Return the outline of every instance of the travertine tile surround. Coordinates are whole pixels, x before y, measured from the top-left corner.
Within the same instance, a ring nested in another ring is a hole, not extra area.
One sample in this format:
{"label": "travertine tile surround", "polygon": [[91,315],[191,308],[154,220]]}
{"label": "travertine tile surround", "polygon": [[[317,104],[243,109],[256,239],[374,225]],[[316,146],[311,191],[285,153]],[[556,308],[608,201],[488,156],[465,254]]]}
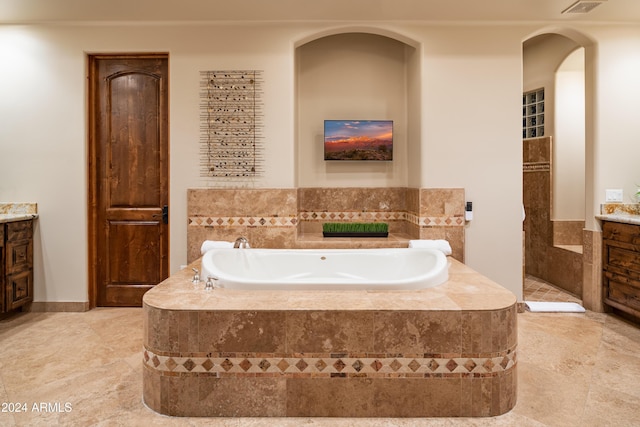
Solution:
{"label": "travertine tile surround", "polygon": [[[408,239],[447,239],[451,244],[454,258],[464,261],[464,189],[419,189],[399,187],[395,188],[311,188],[287,189],[188,189],[188,262],[198,259],[200,245],[205,240],[220,240],[233,241],[239,236],[247,236],[254,247],[278,248],[358,247],[406,247]],[[323,239],[321,235],[322,222],[366,222],[383,221],[389,223],[391,236],[387,239]]]}
{"label": "travertine tile surround", "polygon": [[[523,201],[526,213],[526,217],[523,226],[525,233],[525,269],[526,273],[547,281],[577,296],[581,296],[583,292],[583,257],[579,250],[568,250],[558,245],[554,240],[554,229],[556,225],[561,229],[563,224],[555,224],[551,221],[552,155],[552,137],[523,140]],[[565,240],[570,243],[560,243],[564,245],[572,245],[583,238],[582,234],[577,227],[573,227],[576,240]],[[559,232],[560,239],[564,238]]]}
{"label": "travertine tile surround", "polygon": [[585,220],[552,220],[553,238],[553,242],[554,246],[583,246],[583,231],[585,227]]}
{"label": "travertine tile surround", "polygon": [[191,284],[190,268],[177,273],[147,293],[144,298],[143,396],[148,406],[163,414],[183,416],[347,416],[351,417],[490,416],[505,413],[515,406],[517,354],[516,299],[513,294],[451,258],[450,281],[438,287],[417,291],[296,291],[269,291],[251,292],[222,289],[206,292],[201,284]]}

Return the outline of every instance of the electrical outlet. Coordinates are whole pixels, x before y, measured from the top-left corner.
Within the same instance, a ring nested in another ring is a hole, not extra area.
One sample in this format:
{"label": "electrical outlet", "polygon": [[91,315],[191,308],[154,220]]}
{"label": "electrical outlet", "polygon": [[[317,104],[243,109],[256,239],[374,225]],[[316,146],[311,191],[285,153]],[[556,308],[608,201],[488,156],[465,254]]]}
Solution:
{"label": "electrical outlet", "polygon": [[606,191],[605,198],[605,202],[622,202],[623,200],[623,190],[621,189],[607,189]]}

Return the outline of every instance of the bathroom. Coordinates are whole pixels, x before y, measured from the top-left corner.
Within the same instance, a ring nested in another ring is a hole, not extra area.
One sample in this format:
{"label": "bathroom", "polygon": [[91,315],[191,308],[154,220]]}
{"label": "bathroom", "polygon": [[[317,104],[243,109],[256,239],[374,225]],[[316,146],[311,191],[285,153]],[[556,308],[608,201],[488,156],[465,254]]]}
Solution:
{"label": "bathroom", "polygon": [[[640,156],[635,100],[640,99],[640,31],[636,23],[596,23],[581,18],[532,22],[526,19],[487,26],[486,22],[414,21],[408,12],[401,20],[384,21],[353,15],[346,21],[326,16],[321,21],[288,19],[275,24],[253,15],[253,20],[224,23],[213,21],[150,22],[154,15],[112,19],[106,13],[103,22],[66,20],[44,7],[43,15],[7,23],[0,20],[0,57],[6,66],[0,67],[0,201],[33,202],[39,207],[34,240],[34,311],[86,311],[96,306],[91,289],[89,225],[89,128],[87,106],[88,54],[165,52],[169,59],[170,83],[169,272],[174,275],[196,255],[188,233],[203,231],[190,225],[189,194],[193,191],[292,191],[297,199],[287,215],[300,215],[300,194],[325,190],[346,195],[345,188],[375,189],[384,195],[373,204],[354,207],[351,197],[330,200],[335,211],[354,209],[420,213],[407,202],[409,193],[455,192],[454,201],[437,196],[438,203],[425,206],[424,217],[434,208],[438,217],[460,218],[462,202],[473,201],[474,220],[423,230],[452,240],[458,259],[523,299],[522,172],[521,103],[523,86],[523,42],[542,34],[560,34],[585,48],[586,106],[585,235],[590,236],[584,250],[600,246],[600,225],[596,218],[607,189],[621,188],[627,203],[638,185],[636,158]],[[261,70],[263,81],[263,112],[264,170],[259,176],[248,179],[213,179],[200,176],[200,71],[234,69]],[[378,164],[330,164],[321,158],[322,119],[352,119],[374,117],[395,119],[398,138],[393,162]],[[599,290],[601,263],[596,250],[584,261],[583,302],[588,309],[601,310]],[[299,235],[318,226],[313,221],[302,221],[285,230]],[[385,191],[405,194],[405,204],[393,205]],[[277,230],[267,236],[280,244],[288,242]],[[353,67],[336,70],[346,60]],[[412,225],[402,224],[410,235]]]}
{"label": "bathroom", "polygon": [[[507,288],[522,300],[522,162],[520,105],[522,90],[522,42],[540,33],[564,31],[531,24],[490,28],[480,25],[451,26],[375,25],[357,26],[289,23],[278,27],[257,23],[238,26],[127,26],[107,25],[96,27],[2,26],[3,54],[11,57],[14,67],[4,70],[2,90],[21,102],[6,109],[5,119],[17,125],[2,128],[3,151],[0,189],[3,200],[36,201],[41,215],[36,229],[35,262],[35,301],[43,307],[85,310],[89,301],[87,265],[74,260],[87,260],[87,132],[84,77],[88,52],[168,51],[171,71],[170,100],[170,273],[187,263],[187,189],[207,187],[223,188],[382,187],[432,188],[463,188],[466,200],[474,202],[474,221],[465,224],[464,262]],[[352,114],[355,106],[344,100],[330,109],[305,102],[309,96],[320,96],[312,84],[331,74],[319,64],[318,77],[301,75],[300,66],[305,60],[318,61],[311,48],[314,40],[330,42],[332,37],[356,32],[353,43],[386,40],[385,70],[404,79],[406,86],[388,85],[384,74],[370,73],[364,83],[386,91],[390,102],[365,102],[367,114],[397,118],[399,139],[396,159],[387,165],[330,165],[319,158],[318,140],[322,132],[320,120]],[[640,36],[626,25],[609,28],[582,25],[578,28],[567,25],[566,33],[587,47],[587,65],[598,72],[588,82],[604,109],[587,108],[589,157],[594,173],[586,195],[586,229],[597,233],[598,226],[593,218],[603,200],[605,188],[622,187],[627,196],[635,191],[634,129],[629,110],[619,107],[639,90],[631,77],[638,64],[635,47]],[[235,68],[264,69],[264,113],[265,169],[262,176],[246,181],[204,179],[199,175],[198,71]],[[223,47],[206,41],[222,37],[229,41]],[[29,80],[17,78],[21,68],[30,70]],[[597,42],[599,55],[590,56],[588,48]],[[33,117],[38,117],[40,126],[30,126]]]}

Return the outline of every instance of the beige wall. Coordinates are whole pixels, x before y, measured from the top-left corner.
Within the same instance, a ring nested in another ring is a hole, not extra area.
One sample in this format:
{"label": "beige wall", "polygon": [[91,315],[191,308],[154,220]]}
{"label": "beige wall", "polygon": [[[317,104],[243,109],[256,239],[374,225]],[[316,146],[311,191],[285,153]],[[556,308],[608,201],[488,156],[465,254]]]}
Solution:
{"label": "beige wall", "polygon": [[418,39],[424,40],[422,70],[422,105],[421,186],[427,188],[464,187],[466,198],[474,205],[474,220],[468,224],[465,233],[465,263],[507,287],[521,298],[522,293],[521,246],[522,215],[521,130],[521,42],[520,30],[510,27],[446,28],[417,28]]}
{"label": "beige wall", "polygon": [[[604,202],[606,188],[622,188],[624,193],[624,202],[630,203],[640,181],[640,171],[638,167],[640,156],[640,146],[638,139],[640,124],[638,112],[632,107],[636,99],[640,99],[640,81],[637,77],[640,73],[640,27],[619,27],[611,28],[595,28],[593,34],[598,41],[595,80],[594,84],[598,88],[594,114],[593,145],[593,175],[594,185],[592,207],[593,213],[599,213],[600,204]],[[587,229],[599,229],[599,227],[587,211]]]}
{"label": "beige wall", "polygon": [[[409,141],[407,119],[407,64],[405,52],[407,47],[404,43],[382,35],[349,33],[328,36],[310,42],[296,48],[297,70],[297,110],[298,114],[296,147],[297,151],[297,185],[301,187],[336,186],[406,186],[409,172],[407,157],[409,143],[420,144],[419,140]],[[323,124],[325,119],[360,120],[393,120],[394,142],[392,162],[338,162],[324,161],[323,144]]]}
{"label": "beige wall", "polygon": [[[87,301],[86,128],[86,53],[94,52],[168,51],[170,58],[171,226],[171,272],[186,262],[186,188],[202,186],[233,186],[287,188],[296,187],[296,134],[295,48],[301,42],[323,32],[353,31],[354,27],[325,24],[206,25],[84,26],[0,26],[0,200],[38,202],[40,215],[35,244],[35,301]],[[407,120],[420,123],[407,132],[407,165],[413,172],[402,178],[412,187],[437,188],[464,187],[467,199],[474,202],[475,220],[467,225],[465,261],[472,267],[521,296],[521,189],[520,108],[522,85],[521,42],[540,28],[503,26],[391,25],[377,23],[357,29],[398,34],[416,44],[416,51],[408,55],[407,84],[409,88]],[[251,182],[214,183],[198,177],[198,100],[199,70],[231,68],[264,69],[265,176]],[[587,203],[598,204],[604,199],[604,188],[623,186],[627,195],[638,180],[636,160],[640,157],[636,111],[631,107],[640,97],[640,29],[599,26],[582,30],[600,43],[592,67],[598,72],[592,83],[597,89],[597,104],[592,108],[594,164],[593,194]],[[358,171],[351,171],[356,180],[362,180]]]}
{"label": "beige wall", "polygon": [[554,109],[555,113],[555,131],[553,135],[554,149],[552,207],[553,219],[560,220],[583,220],[585,215],[585,98],[584,49],[580,48],[571,53],[562,63],[556,72]]}

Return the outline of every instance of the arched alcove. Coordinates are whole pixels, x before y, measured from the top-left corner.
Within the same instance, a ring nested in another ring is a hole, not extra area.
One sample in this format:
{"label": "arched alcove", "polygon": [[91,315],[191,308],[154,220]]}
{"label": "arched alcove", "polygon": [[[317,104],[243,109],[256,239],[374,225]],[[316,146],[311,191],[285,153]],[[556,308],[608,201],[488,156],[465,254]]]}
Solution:
{"label": "arched alcove", "polygon": [[546,37],[553,36],[557,37],[561,36],[574,46],[566,52],[563,59],[577,48],[584,48],[585,114],[585,228],[589,230],[599,230],[599,226],[596,222],[595,215],[599,213],[594,194],[595,183],[594,170],[594,154],[595,150],[594,143],[596,123],[595,109],[596,89],[595,78],[598,49],[594,39],[583,33],[574,29],[556,26],[548,26],[528,35],[523,41],[523,48],[528,42],[541,36]]}
{"label": "arched alcove", "polygon": [[[310,37],[296,44],[295,60],[296,90],[296,181],[298,187],[406,187],[420,182],[420,72],[419,49],[403,40],[376,31],[361,29],[332,30]],[[393,160],[389,162],[355,161],[339,162],[324,161],[323,153],[323,122],[330,119],[345,120],[394,120],[394,149]]]}
{"label": "arched alcove", "polygon": [[[595,214],[592,207],[593,193],[593,136],[594,62],[596,47],[588,37],[575,31],[554,27],[539,31],[523,41],[523,92],[544,87],[545,129],[544,138],[523,142],[524,175],[523,182],[523,199],[527,213],[525,224],[525,269],[527,273],[543,279],[583,299],[583,303],[588,309],[594,306],[588,297],[598,284],[590,274],[584,275],[593,263],[591,255],[583,256],[582,246],[592,247],[592,236],[583,229],[589,229]],[[581,118],[569,124],[558,122],[567,119],[567,115],[561,113],[567,96],[572,97],[571,101],[576,101],[576,94],[567,95],[562,85],[566,76],[559,76],[558,72],[566,73],[567,69],[561,65],[577,51],[581,53],[579,57],[582,89]],[[534,155],[532,149],[542,154],[535,169],[531,168]],[[578,133],[581,141],[570,141]],[[581,132],[576,132],[575,127],[583,127]],[[567,132],[567,126],[572,127],[571,132]],[[569,206],[568,203],[577,204],[581,206]],[[578,150],[572,154],[566,150]],[[583,176],[576,177],[577,172]]]}

